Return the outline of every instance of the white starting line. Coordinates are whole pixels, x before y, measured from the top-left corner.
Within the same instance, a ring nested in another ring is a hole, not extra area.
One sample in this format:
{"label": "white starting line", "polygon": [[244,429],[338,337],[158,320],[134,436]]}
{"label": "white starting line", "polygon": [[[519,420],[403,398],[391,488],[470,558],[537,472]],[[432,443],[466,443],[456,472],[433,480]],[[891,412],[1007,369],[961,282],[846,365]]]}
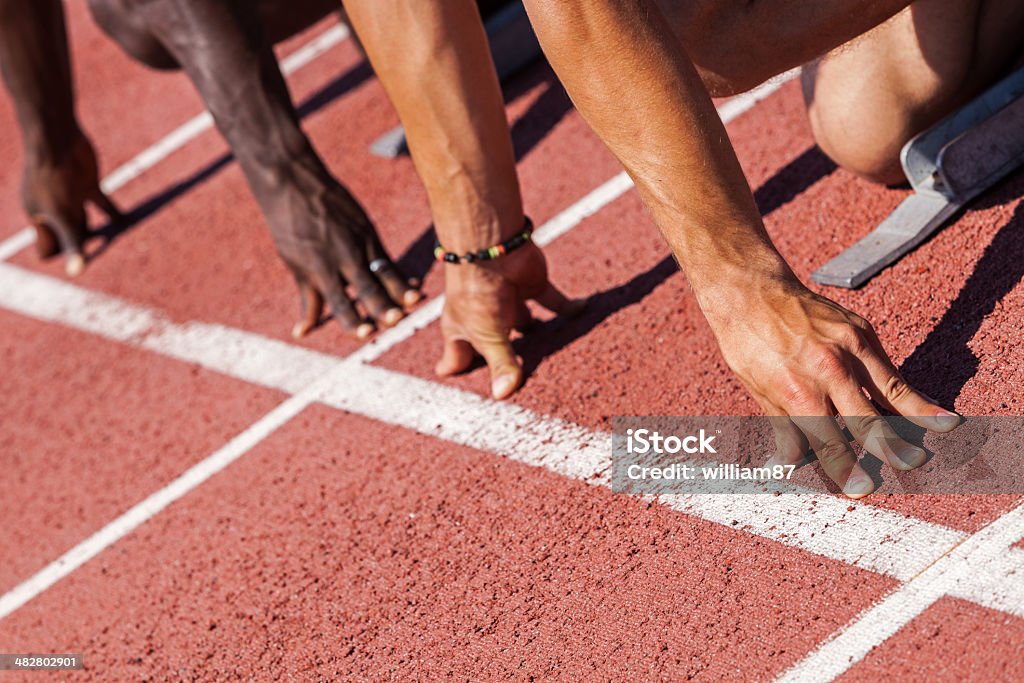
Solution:
{"label": "white starting line", "polygon": [[[0,598],[0,619],[8,615],[234,461],[311,403],[317,402],[538,467],[591,484],[607,486],[611,455],[610,435],[539,415],[509,403],[497,402],[444,385],[365,364],[362,356],[339,358],[225,326],[206,323],[173,323],[155,311],[8,264],[0,264],[0,307],[41,320],[67,326],[207,368],[235,378],[293,394],[288,400],[206,459]],[[864,620],[893,617],[893,624],[906,623],[940,595],[949,595],[1024,617],[1024,550],[1009,548],[1022,533],[1017,512],[974,536],[887,510],[826,495],[738,496],[699,494],[658,498],[674,509],[906,582],[893,596],[866,613]],[[843,660],[847,666],[888,636],[882,629],[859,627],[857,621],[813,656],[828,659],[834,669]],[[987,551],[968,554],[969,570],[962,569],[957,548],[975,548],[982,540]],[[795,676],[823,669],[813,661],[791,673]],[[940,576],[936,583],[919,583],[930,576]],[[916,586],[933,586],[923,596]]]}
{"label": "white starting line", "polygon": [[[945,596],[959,597],[968,592],[967,587],[984,590],[994,588],[999,582],[1010,581],[1016,584],[1016,592],[1021,590],[1024,571],[1021,561],[1022,551],[1010,547],[1021,538],[1024,527],[1024,504],[995,520],[944,555],[919,574],[863,613],[777,680],[786,683],[809,683],[831,681],[862,659],[875,647],[886,640],[939,599]],[[1013,599],[1002,608],[1019,616],[1024,615],[1024,595],[1018,593],[1011,596],[1001,590],[1004,596]]]}
{"label": "white starting line", "polygon": [[[0,598],[1,620],[252,449],[306,407],[317,402],[535,466],[595,485],[607,485],[611,453],[610,436],[425,380],[366,365],[435,320],[443,309],[443,297],[433,300],[344,360],[228,327],[204,323],[174,324],[157,312],[7,264],[0,264],[0,306],[27,316],[82,330],[292,394],[288,399],[222,447]],[[774,540],[784,544],[898,579],[903,585],[838,632],[782,677],[785,681],[829,680],[842,673],[942,596],[949,595],[1024,617],[1024,551],[1009,547],[1021,537],[1024,508],[1017,508],[973,536],[865,504],[822,495],[796,496],[689,495],[658,497],[659,502],[679,511]],[[113,193],[213,126],[212,117],[204,111],[106,177],[101,187]],[[633,184],[623,171],[538,229],[536,239],[543,246],[630,190]],[[281,62],[284,73],[294,72],[347,37],[345,26],[335,26]],[[719,114],[728,123],[797,75],[793,71],[723,105]],[[33,243],[34,232],[27,228],[0,244],[0,262]],[[812,500],[816,514],[807,514]]]}

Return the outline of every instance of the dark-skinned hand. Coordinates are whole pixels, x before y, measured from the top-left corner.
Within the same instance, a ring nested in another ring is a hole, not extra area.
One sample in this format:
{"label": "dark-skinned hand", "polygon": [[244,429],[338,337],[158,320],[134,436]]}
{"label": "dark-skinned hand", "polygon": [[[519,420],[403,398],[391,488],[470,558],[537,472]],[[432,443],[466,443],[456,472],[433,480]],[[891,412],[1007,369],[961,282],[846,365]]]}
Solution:
{"label": "dark-skinned hand", "polygon": [[112,221],[122,220],[122,214],[100,188],[96,155],[90,142],[84,134],[79,133],[73,144],[64,153],[45,155],[27,154],[23,172],[22,195],[24,207],[36,232],[36,250],[41,259],[64,253],[66,273],[73,276],[80,274],[85,266],[84,243],[89,234],[85,206],[91,202],[105,212]]}

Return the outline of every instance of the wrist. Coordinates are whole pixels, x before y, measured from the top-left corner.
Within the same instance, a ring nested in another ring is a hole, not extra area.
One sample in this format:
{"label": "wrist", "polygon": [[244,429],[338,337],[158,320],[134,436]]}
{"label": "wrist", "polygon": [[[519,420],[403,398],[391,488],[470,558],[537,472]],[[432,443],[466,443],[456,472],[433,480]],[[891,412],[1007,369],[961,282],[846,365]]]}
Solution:
{"label": "wrist", "polygon": [[463,252],[446,248],[438,239],[435,244],[434,255],[436,260],[450,265],[484,263],[490,262],[509,255],[527,245],[531,242],[534,226],[529,217],[524,217],[523,222],[517,231],[507,238],[478,249],[473,249]]}
{"label": "wrist", "polygon": [[738,316],[748,317],[759,310],[767,310],[773,308],[773,303],[808,291],[782,258],[750,261],[744,263],[718,263],[711,269],[698,269],[697,273],[686,273],[694,294],[703,313],[713,327],[719,324],[727,324]]}
{"label": "wrist", "polygon": [[85,136],[76,122],[58,125],[47,125],[41,122],[23,127],[23,143],[25,154],[25,158],[35,165],[44,166],[57,166],[74,153],[79,142]]}
{"label": "wrist", "polygon": [[453,219],[445,217],[435,217],[435,230],[438,242],[447,251],[461,255],[487,249],[507,241],[523,231],[527,218],[520,207],[482,216],[466,216]]}

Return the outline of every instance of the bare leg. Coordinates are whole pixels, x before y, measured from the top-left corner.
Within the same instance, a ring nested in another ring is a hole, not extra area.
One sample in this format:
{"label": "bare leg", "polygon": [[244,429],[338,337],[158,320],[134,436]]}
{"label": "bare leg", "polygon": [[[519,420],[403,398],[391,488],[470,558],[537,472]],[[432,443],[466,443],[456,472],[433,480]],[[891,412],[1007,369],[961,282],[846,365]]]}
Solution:
{"label": "bare leg", "polygon": [[730,0],[656,0],[668,22],[686,48],[687,53],[713,96],[731,95],[748,90],[776,75],[810,61],[870,30],[909,5],[911,0],[752,0],[745,2]]}
{"label": "bare leg", "polygon": [[1019,36],[1024,35],[1024,4],[1016,0],[918,0],[913,5],[856,41],[835,51],[805,69],[803,80],[810,120],[816,139],[823,150],[844,167],[878,182],[891,183],[903,181],[898,152],[909,139],[983,91],[1011,69],[1024,52]]}
{"label": "bare leg", "polygon": [[710,93],[723,96],[747,90],[775,75],[806,62],[803,79],[813,131],[821,147],[840,164],[861,175],[883,183],[902,180],[897,154],[907,140],[994,83],[1024,54],[1019,38],[1024,28],[1024,3],[1012,0],[889,0],[874,2],[862,0],[828,0],[812,3],[795,0],[762,0],[743,5],[717,0],[658,0],[672,26],[684,43]]}

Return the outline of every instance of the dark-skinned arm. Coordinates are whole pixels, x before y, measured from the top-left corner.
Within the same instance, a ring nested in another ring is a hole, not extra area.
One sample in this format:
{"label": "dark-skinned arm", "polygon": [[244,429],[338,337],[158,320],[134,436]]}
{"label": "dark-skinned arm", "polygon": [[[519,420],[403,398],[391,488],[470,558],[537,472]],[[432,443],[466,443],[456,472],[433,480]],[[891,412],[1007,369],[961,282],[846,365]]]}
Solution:
{"label": "dark-skinned arm", "polygon": [[775,422],[782,460],[800,460],[810,445],[829,475],[849,496],[864,496],[874,488],[832,416],[842,415],[850,432],[867,450],[898,469],[910,469],[924,462],[924,453],[897,438],[868,399],[929,429],[948,432],[959,420],[908,385],[888,357],[866,320],[815,294],[800,283],[770,241],[726,133],[698,73],[653,0],[526,0],[527,9],[545,52],[582,115],[624,165],[680,263],[732,369]]}
{"label": "dark-skinned arm", "polygon": [[24,165],[22,191],[23,205],[37,232],[37,252],[44,258],[63,250],[68,274],[77,275],[85,265],[82,249],[87,233],[85,202],[94,202],[116,220],[120,213],[100,190],[96,158],[92,147],[82,130],[75,116],[73,83],[62,1],[58,0],[0,0],[0,70],[13,102],[24,145]]}
{"label": "dark-skinned arm", "polygon": [[[328,171],[301,129],[285,83],[268,40],[250,3],[234,0],[157,0],[136,5],[148,28],[183,67],[202,96],[217,125],[230,144],[265,215],[279,253],[295,277],[302,296],[304,315],[292,332],[297,338],[307,333],[319,320],[324,302],[329,304],[336,319],[348,333],[362,339],[372,333],[376,321],[392,325],[403,316],[402,306],[416,303],[421,296],[400,274],[382,246],[372,222],[360,204]],[[350,301],[347,286],[356,293]]]}

